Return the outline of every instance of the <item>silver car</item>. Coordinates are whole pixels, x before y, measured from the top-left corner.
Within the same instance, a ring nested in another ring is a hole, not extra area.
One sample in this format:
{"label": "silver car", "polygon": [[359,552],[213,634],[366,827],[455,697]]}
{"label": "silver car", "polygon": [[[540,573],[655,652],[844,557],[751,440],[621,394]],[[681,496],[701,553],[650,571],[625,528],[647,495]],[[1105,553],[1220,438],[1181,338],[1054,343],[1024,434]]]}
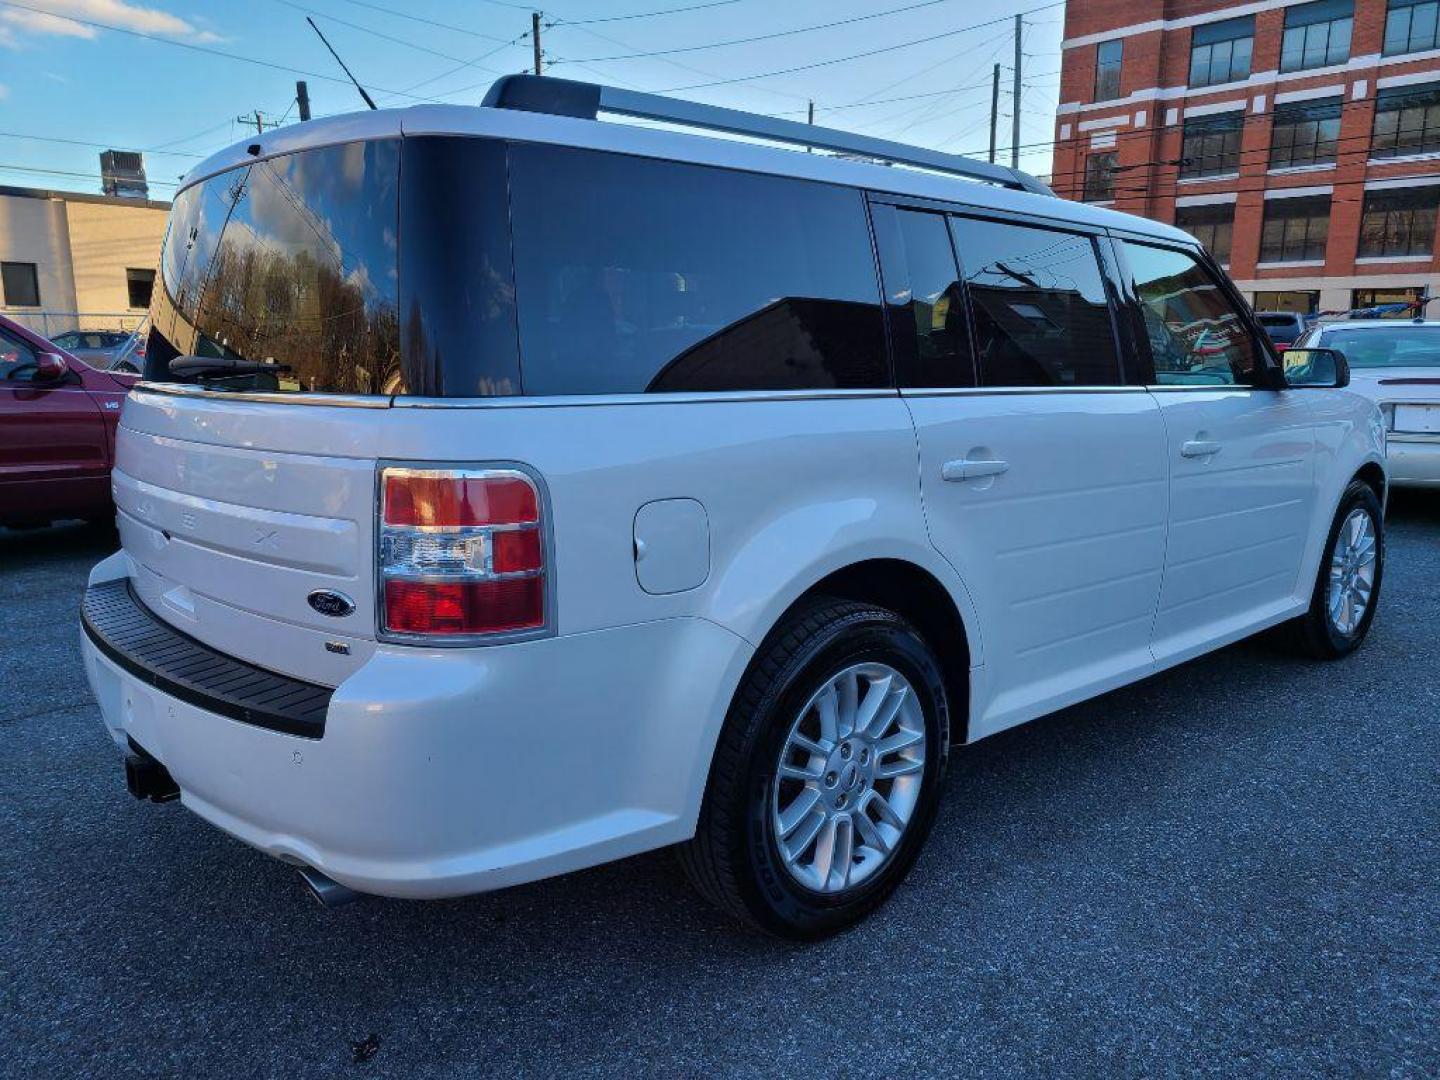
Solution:
{"label": "silver car", "polygon": [[1440,320],[1398,321],[1373,319],[1323,323],[1309,329],[1295,343],[1295,347],[1320,347],[1338,349],[1347,358],[1351,371],[1350,388],[1380,403],[1386,424],[1390,481],[1393,486],[1440,487]]}
{"label": "silver car", "polygon": [[54,343],[95,368],[131,374],[138,373],[143,365],[143,349],[144,335],[141,330],[101,329],[68,331],[53,338]]}

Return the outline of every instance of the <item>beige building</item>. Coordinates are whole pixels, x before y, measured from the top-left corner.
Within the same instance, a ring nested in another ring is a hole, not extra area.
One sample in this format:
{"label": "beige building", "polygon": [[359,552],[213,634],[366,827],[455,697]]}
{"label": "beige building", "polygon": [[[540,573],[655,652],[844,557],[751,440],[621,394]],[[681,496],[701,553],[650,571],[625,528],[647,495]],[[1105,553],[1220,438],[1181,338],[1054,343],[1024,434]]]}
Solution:
{"label": "beige building", "polygon": [[170,203],[130,198],[0,186],[0,312],[49,336],[74,328],[134,327],[145,316]]}

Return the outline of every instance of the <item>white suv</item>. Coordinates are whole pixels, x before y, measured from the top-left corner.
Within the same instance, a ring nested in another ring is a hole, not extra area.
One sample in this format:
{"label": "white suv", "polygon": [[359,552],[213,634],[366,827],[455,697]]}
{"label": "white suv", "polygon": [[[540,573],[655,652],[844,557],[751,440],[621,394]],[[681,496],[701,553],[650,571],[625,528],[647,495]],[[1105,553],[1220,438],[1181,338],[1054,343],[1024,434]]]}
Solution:
{"label": "white suv", "polygon": [[[124,406],[113,481],[123,548],[93,570],[83,609],[85,667],[136,795],[183,804],[253,846],[301,867],[319,893],[442,897],[507,886],[676,843],[698,889],[741,918],[775,933],[814,938],[849,924],[878,905],[913,863],[935,816],[949,749],[1130,682],[1283,621],[1319,656],[1340,657],[1361,643],[1375,610],[1383,560],[1384,444],[1377,407],[1343,390],[1344,359],[1323,349],[1294,353],[1288,380],[1243,301],[1190,236],[1157,223],[1056,199],[1033,179],[1003,168],[817,128],[559,80],[510,77],[479,108],[421,107],[308,122],[214,156],[187,177],[171,211],[142,382]],[[673,130],[685,124],[835,151],[815,154]],[[598,121],[599,112],[666,120],[665,127]]]}

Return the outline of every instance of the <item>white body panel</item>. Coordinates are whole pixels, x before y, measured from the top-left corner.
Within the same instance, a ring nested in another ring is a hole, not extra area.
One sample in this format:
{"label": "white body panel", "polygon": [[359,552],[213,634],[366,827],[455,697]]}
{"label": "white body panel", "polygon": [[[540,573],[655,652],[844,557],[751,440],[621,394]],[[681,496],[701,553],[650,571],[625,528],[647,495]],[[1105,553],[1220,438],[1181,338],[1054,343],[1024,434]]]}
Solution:
{"label": "white body panel", "polygon": [[[985,735],[1137,678],[1151,669],[1150,632],[1164,557],[1167,493],[1163,429],[1155,399],[1139,388],[1118,393],[973,391],[950,394],[907,393],[920,445],[921,477],[931,538],[967,581],[986,640],[985,685],[972,704],[972,736]],[[1003,461],[1005,471],[972,479],[943,479],[946,465],[959,459]]]}
{"label": "white body panel", "polygon": [[[118,435],[114,488],[124,548],[92,573],[92,584],[124,578],[154,615],[225,655],[334,690],[321,739],[285,735],[190,706],[124,671],[83,638],[86,669],[111,735],[122,748],[132,739],[170,770],[187,806],[261,850],[312,866],[359,890],[411,897],[461,894],[525,881],[683,840],[693,834],[717,736],[748,664],[792,604],[829,575],[872,559],[919,568],[958,612],[970,661],[968,701],[955,703],[954,729],[974,739],[1122,684],[1271,624],[1304,608],[1338,498],[1361,467],[1383,465],[1383,432],[1375,405],[1356,394],[1323,391],[1151,390],[920,393],[883,390],[444,400],[374,398],[300,405],[281,396],[158,392],[141,387],[127,399]],[[376,640],[376,476],[385,463],[520,465],[543,484],[554,633],[534,641],[428,649]],[[339,118],[264,136],[261,158],[312,145],[435,131],[519,138],[777,173],[1186,240],[1174,230],[1105,211],[895,168],[647,129],[485,109],[423,108]],[[331,617],[306,603],[312,590],[343,593],[355,610]],[[251,158],[242,147],[206,161],[192,179]],[[1207,458],[1180,457],[1183,443],[1212,438],[1223,448]],[[950,467],[961,460],[1004,464],[971,477]]]}
{"label": "white body panel", "polygon": [[1179,660],[1207,651],[1217,639],[1295,613],[1307,606],[1312,580],[1302,580],[1298,553],[1304,549],[1315,504],[1312,415],[1305,403],[1306,391],[1253,390],[1241,387],[1202,389],[1188,387],[1154,390],[1166,428],[1165,458],[1170,469],[1170,509],[1164,580],[1155,617],[1154,644],[1157,660]]}

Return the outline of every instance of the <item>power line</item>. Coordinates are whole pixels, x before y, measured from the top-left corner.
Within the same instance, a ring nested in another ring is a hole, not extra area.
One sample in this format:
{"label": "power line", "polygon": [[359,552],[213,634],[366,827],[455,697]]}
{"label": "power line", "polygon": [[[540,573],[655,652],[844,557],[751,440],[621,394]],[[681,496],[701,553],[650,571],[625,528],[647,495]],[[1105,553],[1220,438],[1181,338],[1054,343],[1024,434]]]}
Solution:
{"label": "power line", "polygon": [[709,0],[706,2],[671,8],[620,15],[596,17],[576,20],[558,19],[547,24],[547,26],[578,26],[631,20],[676,14],[731,5],[741,0]]}
{"label": "power line", "polygon": [[707,50],[743,44],[747,44],[833,28],[881,18],[896,14],[953,2],[953,0],[920,0],[920,2],[858,16],[768,33],[701,44],[649,51],[598,57],[581,57],[578,62],[595,63],[637,59]]}
{"label": "power line", "polygon": [[[844,105],[824,106],[817,107],[817,112],[838,112],[879,105],[913,101],[951,95],[970,89],[970,87],[944,89],[869,101],[856,102]],[[796,109],[774,114],[776,117],[806,115],[807,109]]]}
{"label": "power line", "polygon": [[[718,74],[669,57],[662,56],[654,58],[661,63],[710,78],[720,78]],[[581,32],[597,39],[628,48],[626,43],[610,35],[583,25],[573,24],[563,24],[573,26]],[[809,100],[809,96],[762,86],[755,88],[763,92],[796,100]],[[586,70],[595,71],[582,61],[571,61],[572,65],[580,67]],[[604,73],[594,72],[604,78],[614,78]]]}
{"label": "power line", "polygon": [[[895,51],[1012,21],[1012,16],[1005,16],[983,22],[933,34],[903,42],[861,52],[781,69],[696,84],[668,88],[657,93],[673,93],[738,83],[813,70]],[[1064,0],[1031,9],[1023,14],[1063,6]]]}
{"label": "power line", "polygon": [[[1140,138],[1152,138],[1156,133],[1179,131],[1183,133],[1186,126],[1183,121],[1175,124],[1164,124],[1132,131],[1115,132],[1118,140],[1133,141]],[[1272,151],[1270,144],[1265,146],[1236,150],[1237,169],[1243,159],[1268,158]],[[1334,141],[1338,150],[1344,144],[1373,141],[1373,130],[1346,136],[1338,136],[1333,140],[1316,140],[1328,143]],[[1056,147],[1064,143],[1080,143],[1084,136],[1073,136],[1068,139],[1040,141],[1028,144],[1022,144],[1022,148]],[[1126,170],[1174,165],[1179,159],[1165,161],[1156,160],[1119,166]],[[1240,120],[1241,126],[1273,120],[1273,114],[1256,114],[1246,112]],[[1340,110],[1362,108],[1370,103],[1364,100],[1343,102]],[[1076,151],[1082,159],[1093,153],[1103,153],[1103,150],[1089,150],[1077,144]],[[1083,175],[1083,164],[1079,167],[1057,174],[1071,177]],[[1204,121],[1213,119],[1206,116],[1196,127],[1204,131]]]}
{"label": "power line", "polygon": [[[168,156],[192,158],[202,158],[208,155],[187,151],[147,150],[139,150],[120,148],[107,143],[89,141],[60,137],[5,131],[0,131],[0,138],[9,138],[53,143],[77,146],[95,149],[110,149],[125,152],[144,153],[156,156]],[[232,123],[226,120],[225,125],[217,125],[217,128]]]}
{"label": "power line", "polygon": [[227,120],[189,136],[171,140],[157,145],[141,152],[148,153],[158,153],[164,148],[192,141],[226,127],[233,127],[233,121]]}
{"label": "power line", "polygon": [[394,36],[357,23],[348,21],[315,9],[309,5],[291,0],[272,0],[274,2],[310,15],[317,16],[390,42],[445,59],[464,67],[473,67],[498,77],[502,73],[474,62],[462,59],[407,39]]}
{"label": "power line", "polygon": [[[103,177],[98,174],[84,172],[0,163],[0,171],[15,171],[35,174],[85,178],[103,184]],[[177,182],[147,179],[147,185],[175,188],[179,186]]]}
{"label": "power line", "polygon": [[[437,21],[362,0],[341,0],[353,5],[410,21],[499,43],[503,38],[462,27]],[[524,10],[531,10],[523,5],[509,5]]]}
{"label": "power line", "polygon": [[[403,92],[408,93],[463,71],[480,67],[480,62],[522,42],[530,36],[530,32],[526,30],[508,41],[468,61],[463,62],[441,73],[407,86]],[[484,84],[476,84],[456,90],[442,92],[444,96],[451,96],[472,90]]]}
{"label": "power line", "polygon": [[[329,82],[350,86],[350,81],[329,74],[314,72],[278,63],[193,43],[180,41],[74,15],[64,15],[65,19],[78,24],[122,34],[191,51]],[[0,6],[53,17],[53,11],[10,0],[0,0]],[[425,101],[432,100],[381,88],[376,88],[378,92]]]}

